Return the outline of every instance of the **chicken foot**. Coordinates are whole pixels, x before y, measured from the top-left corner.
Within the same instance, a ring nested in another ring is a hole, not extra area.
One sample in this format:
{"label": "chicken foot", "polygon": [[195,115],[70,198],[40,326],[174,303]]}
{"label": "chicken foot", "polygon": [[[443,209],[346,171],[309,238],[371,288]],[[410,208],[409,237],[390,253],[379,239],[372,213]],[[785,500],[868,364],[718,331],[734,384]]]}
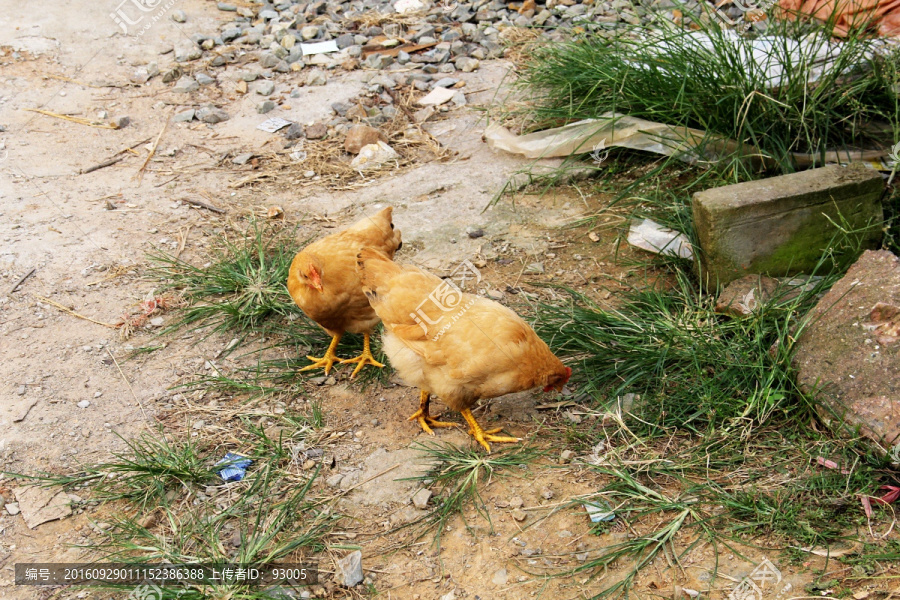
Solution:
{"label": "chicken foot", "polygon": [[314,363],[300,369],[299,372],[320,368],[324,368],[326,376],[328,375],[334,363],[342,361],[335,354],[335,350],[341,338],[341,334],[333,335],[333,338],[325,354],[321,359],[310,355],[306,357]]}
{"label": "chicken foot", "polygon": [[435,435],[431,427],[455,427],[456,423],[438,421],[429,415],[430,393],[423,390],[420,393],[420,409],[414,414],[407,419],[410,420],[417,420],[424,431],[431,435]]}
{"label": "chicken foot", "polygon": [[370,333],[364,333],[364,350],[358,357],[347,359],[341,359],[338,361],[342,364],[351,363],[358,363],[357,367],[355,368],[350,377],[352,380],[366,364],[369,364],[382,369],[385,365],[375,360],[370,348]]}
{"label": "chicken foot", "polygon": [[494,435],[502,430],[502,427],[488,430],[483,430],[477,422],[470,409],[466,409],[459,411],[470,427],[468,433],[474,437],[489,453],[491,448],[488,442],[519,442],[521,438]]}

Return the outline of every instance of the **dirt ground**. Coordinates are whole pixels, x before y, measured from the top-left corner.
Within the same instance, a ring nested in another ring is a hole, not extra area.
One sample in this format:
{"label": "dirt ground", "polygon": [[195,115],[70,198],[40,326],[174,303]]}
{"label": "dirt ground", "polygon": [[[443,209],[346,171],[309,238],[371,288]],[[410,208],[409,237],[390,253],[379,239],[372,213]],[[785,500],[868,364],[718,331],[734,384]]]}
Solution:
{"label": "dirt ground", "polygon": [[[112,325],[154,292],[154,282],[145,276],[147,250],[162,248],[202,264],[211,239],[226,222],[280,206],[302,235],[319,235],[390,202],[406,246],[398,258],[440,271],[471,257],[510,256],[505,268],[485,269],[484,276],[491,289],[543,281],[576,285],[600,298],[638,274],[616,263],[612,232],[594,243],[582,231],[559,229],[600,202],[574,193],[522,197],[483,211],[511,174],[525,164],[512,157],[492,153],[480,139],[486,122],[474,107],[490,102],[510,65],[490,60],[477,72],[460,75],[467,83],[469,105],[436,124],[431,133],[457,156],[449,162],[431,162],[351,191],[335,192],[273,179],[234,187],[254,167],[234,165],[221,157],[278,149],[281,137],[257,130],[256,125],[272,115],[303,123],[328,118],[330,103],[354,97],[363,87],[361,71],[330,76],[327,86],[307,88],[269,115],[256,114],[254,94],[237,95],[233,67],[215,70],[219,83],[189,95],[175,94],[157,78],[142,87],[128,82],[133,68],[155,60],[164,72],[172,54],[160,54],[183,36],[214,29],[221,16],[212,2],[184,0],[178,4],[189,15],[185,25],[164,18],[140,38],[121,35],[109,16],[112,4],[87,2],[56,3],[51,7],[5,0],[0,9],[0,214],[0,470],[16,472],[58,471],[105,459],[128,439],[162,419],[179,418],[188,408],[206,411],[209,426],[197,435],[215,435],[217,406],[178,396],[171,387],[203,369],[230,340],[214,336],[199,343],[192,335],[168,336],[166,348],[141,361],[126,360],[129,349],[155,340],[149,330],[123,341]],[[352,517],[330,541],[363,545],[363,565],[384,598],[580,598],[597,592],[615,573],[544,580],[533,573],[574,567],[590,553],[632,534],[617,524],[605,536],[591,536],[584,511],[561,507],[570,497],[596,491],[602,482],[582,467],[546,460],[521,476],[495,477],[482,491],[491,510],[494,534],[476,518],[474,536],[460,522],[446,528],[440,553],[427,540],[400,549],[398,540],[373,534],[417,516],[409,502],[416,486],[394,480],[421,469],[410,443],[428,438],[404,418],[414,410],[416,391],[396,385],[361,392],[344,381],[344,372],[335,385],[310,390],[323,400],[328,427],[349,435],[335,448],[336,471],[361,484],[341,502],[340,509]],[[85,555],[71,545],[90,541],[89,521],[101,516],[90,510],[29,529],[21,517],[0,509],[0,598],[36,598],[37,591],[12,585],[15,562],[75,561]],[[673,597],[675,586],[707,590],[715,562],[711,548],[695,550],[679,571],[659,559],[636,579],[637,596]],[[541,394],[523,394],[496,400],[479,417],[484,423],[503,422],[513,434],[532,439],[560,425],[560,413],[536,410]],[[723,597],[766,556],[777,563],[777,553],[748,548],[747,559],[721,554],[711,597]],[[232,117],[218,125],[169,123],[142,178],[138,170],[171,113],[211,101],[220,104]],[[128,116],[131,124],[118,130],[96,128],[27,111],[35,108],[85,118]],[[780,564],[784,581],[801,591],[818,559],[801,569]],[[137,154],[86,175],[78,172],[138,143]],[[111,594],[90,590],[56,590],[59,598],[108,598]],[[276,87],[287,95],[301,77],[293,72],[275,77]],[[190,196],[226,209],[222,215],[178,201]],[[467,446],[468,437],[458,430],[438,432],[437,439]],[[10,503],[15,483],[0,478],[0,494]],[[525,265],[542,261],[545,275],[525,275]],[[511,516],[519,497],[528,518],[520,522]],[[483,238],[469,238],[467,228],[485,230]],[[13,285],[33,268],[35,272],[12,291]],[[365,481],[398,463],[390,474]]]}

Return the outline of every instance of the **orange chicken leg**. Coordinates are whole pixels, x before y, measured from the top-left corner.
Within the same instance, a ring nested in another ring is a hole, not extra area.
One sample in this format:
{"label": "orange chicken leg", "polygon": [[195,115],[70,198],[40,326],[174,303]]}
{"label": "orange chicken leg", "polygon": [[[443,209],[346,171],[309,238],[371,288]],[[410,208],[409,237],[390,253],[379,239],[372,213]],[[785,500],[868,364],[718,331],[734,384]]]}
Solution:
{"label": "orange chicken leg", "polygon": [[472,435],[488,452],[492,451],[488,442],[517,442],[521,441],[519,438],[493,435],[502,430],[502,428],[497,428],[489,430],[483,430],[477,422],[470,409],[459,411],[470,427],[469,434]]}
{"label": "orange chicken leg", "polygon": [[429,415],[430,393],[421,389],[420,394],[420,409],[407,419],[410,420],[417,420],[424,431],[431,435],[435,435],[431,427],[455,427],[456,423],[437,421]]}
{"label": "orange chicken leg", "polygon": [[314,363],[300,369],[301,372],[318,368],[324,368],[326,376],[328,375],[334,363],[341,361],[335,354],[335,350],[341,338],[340,334],[334,336],[325,354],[321,359],[313,356],[308,356],[306,357]]}
{"label": "orange chicken leg", "polygon": [[383,368],[385,365],[375,360],[375,359],[370,350],[370,333],[364,333],[364,350],[358,357],[347,359],[341,359],[339,362],[343,364],[348,363],[358,363],[357,367],[355,368],[350,377],[350,379],[355,378],[358,373],[367,363],[379,368]]}

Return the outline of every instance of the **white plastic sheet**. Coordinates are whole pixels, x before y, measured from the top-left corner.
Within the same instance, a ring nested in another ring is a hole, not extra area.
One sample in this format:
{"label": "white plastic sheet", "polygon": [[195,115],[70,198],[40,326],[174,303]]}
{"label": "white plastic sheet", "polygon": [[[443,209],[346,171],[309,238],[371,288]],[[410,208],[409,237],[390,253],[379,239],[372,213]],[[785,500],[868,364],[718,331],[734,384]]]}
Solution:
{"label": "white plastic sheet", "polygon": [[639,223],[632,225],[627,236],[627,242],[632,245],[657,254],[676,256],[690,260],[693,256],[692,246],[684,234],[665,227],[649,219],[645,219]]}

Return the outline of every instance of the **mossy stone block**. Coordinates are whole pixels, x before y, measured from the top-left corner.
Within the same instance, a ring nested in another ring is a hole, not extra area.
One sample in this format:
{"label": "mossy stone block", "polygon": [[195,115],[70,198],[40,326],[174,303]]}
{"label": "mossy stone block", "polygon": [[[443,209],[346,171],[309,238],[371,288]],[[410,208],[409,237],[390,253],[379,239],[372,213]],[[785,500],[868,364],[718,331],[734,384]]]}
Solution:
{"label": "mossy stone block", "polygon": [[883,213],[881,199],[884,188],[883,178],[879,173],[860,164],[845,166],[831,166],[765,179],[719,187],[694,193],[692,207],[701,250],[698,255],[700,273],[709,285],[723,285],[749,274],[763,274],[775,277],[812,272],[829,247],[836,250],[840,259],[850,264],[863,250],[878,247],[882,234]]}

